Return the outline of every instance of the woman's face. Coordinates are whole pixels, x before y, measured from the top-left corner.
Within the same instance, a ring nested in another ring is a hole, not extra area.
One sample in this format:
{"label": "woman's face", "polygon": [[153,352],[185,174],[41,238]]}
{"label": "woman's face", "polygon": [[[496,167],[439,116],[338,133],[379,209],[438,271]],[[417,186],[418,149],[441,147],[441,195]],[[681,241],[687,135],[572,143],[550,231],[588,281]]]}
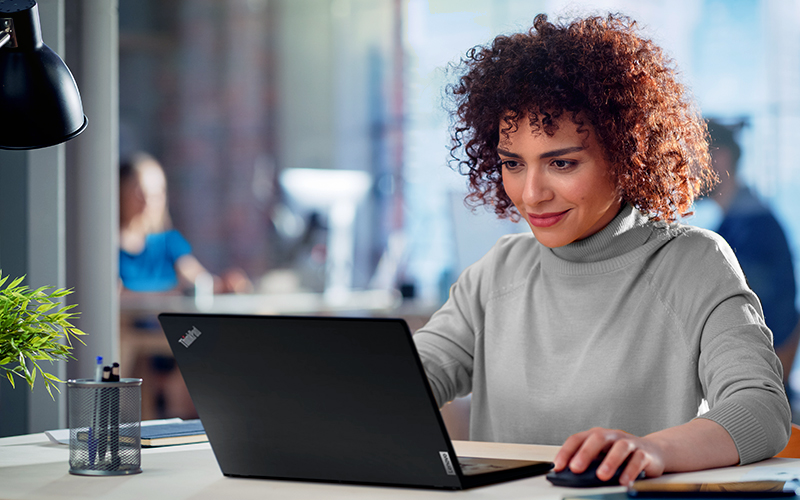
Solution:
{"label": "woman's face", "polygon": [[[578,126],[564,116],[556,122],[558,128],[552,136],[531,129],[528,118],[520,117],[516,130],[507,134],[500,133],[498,152],[502,165],[502,178],[505,191],[521,215],[528,223],[538,241],[550,248],[560,247],[592,235],[604,228],[618,213],[621,203],[616,187],[609,178],[607,163],[591,126],[586,123],[578,133]],[[506,123],[501,122],[501,130]]]}
{"label": "woman's face", "polygon": [[139,183],[141,191],[147,209],[151,217],[158,219],[162,218],[166,208],[166,178],[162,169],[158,164],[150,163],[146,163],[139,167]]}
{"label": "woman's face", "polygon": [[121,187],[120,207],[123,221],[139,215],[154,223],[160,222],[166,212],[166,179],[160,166],[148,164],[139,165],[131,176]]}
{"label": "woman's face", "polygon": [[120,205],[121,215],[123,220],[128,220],[143,213],[146,208],[146,203],[139,180],[138,174],[134,172],[130,177],[125,180],[121,186],[120,201]]}

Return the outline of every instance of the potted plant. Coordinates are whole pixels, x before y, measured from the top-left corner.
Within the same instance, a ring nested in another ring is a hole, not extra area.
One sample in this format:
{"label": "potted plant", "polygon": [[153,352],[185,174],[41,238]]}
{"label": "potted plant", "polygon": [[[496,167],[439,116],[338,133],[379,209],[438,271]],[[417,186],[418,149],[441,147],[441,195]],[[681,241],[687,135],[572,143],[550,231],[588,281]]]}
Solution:
{"label": "potted plant", "polygon": [[60,299],[72,293],[71,289],[57,289],[45,286],[33,290],[21,284],[25,276],[13,280],[3,289],[3,285],[10,279],[0,273],[0,366],[4,371],[11,385],[15,387],[15,377],[23,378],[32,390],[38,371],[49,393],[53,398],[52,387],[60,392],[55,383],[64,383],[59,378],[43,369],[40,364],[43,361],[58,361],[76,358],[71,354],[73,338],[83,343],[79,336],[85,334],[69,322],[79,314],[70,310],[76,305],[63,305]]}

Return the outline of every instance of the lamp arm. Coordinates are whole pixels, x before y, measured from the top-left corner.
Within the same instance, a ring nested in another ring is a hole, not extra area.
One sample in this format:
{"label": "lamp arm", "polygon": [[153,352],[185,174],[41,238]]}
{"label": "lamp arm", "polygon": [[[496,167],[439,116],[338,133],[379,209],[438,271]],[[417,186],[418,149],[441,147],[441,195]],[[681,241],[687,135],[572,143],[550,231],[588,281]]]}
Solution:
{"label": "lamp arm", "polygon": [[0,48],[2,47],[11,40],[11,34],[6,31],[1,33],[0,36]]}

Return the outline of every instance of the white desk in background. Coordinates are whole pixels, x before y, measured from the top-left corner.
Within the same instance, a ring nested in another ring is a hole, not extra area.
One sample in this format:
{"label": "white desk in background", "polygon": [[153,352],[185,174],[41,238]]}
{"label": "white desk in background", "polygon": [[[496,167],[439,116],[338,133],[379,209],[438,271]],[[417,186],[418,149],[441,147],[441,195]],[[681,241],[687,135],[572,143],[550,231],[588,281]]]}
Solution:
{"label": "white desk in background", "polygon": [[202,312],[228,314],[321,314],[352,311],[388,311],[399,307],[402,300],[398,291],[392,290],[355,290],[344,293],[329,295],[317,293],[224,294],[215,294],[192,296],[173,294],[141,293],[125,293],[120,298],[120,310],[126,313],[144,313],[179,312],[185,313]]}
{"label": "white desk in background", "polygon": [[[69,475],[69,446],[50,443],[44,433],[0,438],[0,498],[6,500],[29,499],[45,500],[52,499],[166,500],[243,499],[384,499],[522,499],[559,500],[565,496],[572,496],[625,491],[621,486],[578,490],[552,486],[544,477],[540,476],[458,492],[391,487],[381,487],[288,481],[230,478],[222,475],[208,443],[160,448],[142,449],[142,473],[130,476],[98,477]],[[774,458],[757,464],[683,474],[668,475],[653,481],[678,482],[692,480],[703,481],[730,481],[743,479],[766,472],[790,474],[800,474],[800,460]],[[550,446],[507,444],[455,441],[454,445],[459,455],[546,460],[552,460],[558,447]]]}

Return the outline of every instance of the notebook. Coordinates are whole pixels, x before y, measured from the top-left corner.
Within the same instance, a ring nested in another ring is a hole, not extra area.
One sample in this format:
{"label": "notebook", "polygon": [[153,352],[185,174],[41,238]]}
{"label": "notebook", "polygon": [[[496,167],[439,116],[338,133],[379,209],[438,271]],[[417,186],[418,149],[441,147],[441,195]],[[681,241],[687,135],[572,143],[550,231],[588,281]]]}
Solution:
{"label": "notebook", "polygon": [[199,419],[192,419],[141,427],[141,447],[148,447],[171,446],[171,445],[201,443],[208,441],[203,428],[202,423]]}
{"label": "notebook", "polygon": [[406,323],[402,319],[225,315],[164,313],[158,316],[222,472],[226,476],[454,489],[462,489],[546,473],[553,465],[548,462],[464,458],[456,456]]}

